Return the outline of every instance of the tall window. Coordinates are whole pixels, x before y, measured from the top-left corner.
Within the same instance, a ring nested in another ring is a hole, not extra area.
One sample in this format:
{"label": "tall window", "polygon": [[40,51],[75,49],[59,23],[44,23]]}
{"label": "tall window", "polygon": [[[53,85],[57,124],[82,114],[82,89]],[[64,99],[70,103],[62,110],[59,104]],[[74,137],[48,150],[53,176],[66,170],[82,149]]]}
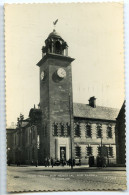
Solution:
{"label": "tall window", "polygon": [[70,136],[70,126],[67,122],[67,136]]}
{"label": "tall window", "polygon": [[75,156],[76,158],[80,158],[81,156],[81,147],[77,146],[75,148]]}
{"label": "tall window", "polygon": [[62,123],[61,128],[61,136],[64,136],[64,125]]}
{"label": "tall window", "polygon": [[109,126],[107,128],[107,138],[112,138],[112,128],[113,127]]}
{"label": "tall window", "polygon": [[91,125],[86,125],[86,137],[91,138],[92,137],[91,130]]}
{"label": "tall window", "polygon": [[93,147],[89,146],[85,149],[87,149],[86,154],[87,152],[87,156],[91,156],[93,152],[92,153],[92,148]]}
{"label": "tall window", "polygon": [[101,156],[102,153],[102,149],[100,145],[98,148],[98,156]]}
{"label": "tall window", "polygon": [[102,138],[102,129],[101,125],[98,125],[97,128],[97,138]]}
{"label": "tall window", "polygon": [[61,45],[59,41],[56,41],[55,46],[55,53],[60,54],[61,54]]}
{"label": "tall window", "polygon": [[113,157],[113,147],[110,147],[109,145],[108,150],[108,157]]}
{"label": "tall window", "polygon": [[76,123],[75,124],[75,136],[80,137],[80,124]]}
{"label": "tall window", "polygon": [[58,128],[57,124],[54,124],[54,136],[57,136],[58,134]]}

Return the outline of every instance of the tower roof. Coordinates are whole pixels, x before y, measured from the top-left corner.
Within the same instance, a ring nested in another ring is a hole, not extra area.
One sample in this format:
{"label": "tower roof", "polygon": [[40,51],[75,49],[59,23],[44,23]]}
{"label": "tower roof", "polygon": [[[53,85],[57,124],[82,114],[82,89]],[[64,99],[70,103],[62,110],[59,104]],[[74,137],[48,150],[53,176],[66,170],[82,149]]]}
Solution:
{"label": "tower roof", "polygon": [[48,37],[48,38],[53,37],[57,37],[62,39],[62,37],[57,33],[55,29],[54,28],[53,32],[50,33]]}

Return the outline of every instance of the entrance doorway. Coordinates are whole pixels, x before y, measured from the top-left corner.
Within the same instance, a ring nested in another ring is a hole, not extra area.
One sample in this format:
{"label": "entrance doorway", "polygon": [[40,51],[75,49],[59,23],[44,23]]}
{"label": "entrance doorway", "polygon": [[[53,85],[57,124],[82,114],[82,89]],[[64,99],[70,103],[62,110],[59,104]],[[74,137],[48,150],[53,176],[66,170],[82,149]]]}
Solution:
{"label": "entrance doorway", "polygon": [[66,147],[60,147],[60,160],[62,160],[66,161]]}

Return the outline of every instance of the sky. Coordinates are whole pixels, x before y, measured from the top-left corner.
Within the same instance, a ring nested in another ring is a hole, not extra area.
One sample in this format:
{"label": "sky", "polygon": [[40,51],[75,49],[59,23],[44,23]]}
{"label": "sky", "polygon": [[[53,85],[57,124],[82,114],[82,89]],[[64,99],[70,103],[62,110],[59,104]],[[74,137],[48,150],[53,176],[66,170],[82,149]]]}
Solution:
{"label": "sky", "polygon": [[122,3],[82,3],[78,4],[74,3],[68,4],[18,4],[6,5],[5,10],[5,45],[6,77],[6,114],[7,126],[10,126],[13,121],[15,124],[20,113],[24,114],[25,118],[27,118],[30,110],[35,104],[37,108],[39,101],[39,67],[35,65],[42,57],[41,49],[44,44],[44,41],[53,30],[53,21],[58,20],[56,27],[56,30],[67,43],[69,47],[69,56],[75,58],[75,60],[72,64],[73,97],[73,101],[76,102],[88,104],[88,100],[91,96],[95,96],[97,99],[97,105],[118,108],[120,109],[123,103],[125,97],[124,82],[124,47],[123,24],[123,7]]}

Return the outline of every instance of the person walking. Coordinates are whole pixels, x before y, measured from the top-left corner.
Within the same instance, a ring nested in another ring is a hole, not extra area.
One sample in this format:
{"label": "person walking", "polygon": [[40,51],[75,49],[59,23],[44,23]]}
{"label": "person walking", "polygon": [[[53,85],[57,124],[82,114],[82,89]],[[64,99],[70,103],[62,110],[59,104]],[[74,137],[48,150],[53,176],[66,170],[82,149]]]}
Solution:
{"label": "person walking", "polygon": [[51,165],[53,169],[53,158],[51,156]]}

